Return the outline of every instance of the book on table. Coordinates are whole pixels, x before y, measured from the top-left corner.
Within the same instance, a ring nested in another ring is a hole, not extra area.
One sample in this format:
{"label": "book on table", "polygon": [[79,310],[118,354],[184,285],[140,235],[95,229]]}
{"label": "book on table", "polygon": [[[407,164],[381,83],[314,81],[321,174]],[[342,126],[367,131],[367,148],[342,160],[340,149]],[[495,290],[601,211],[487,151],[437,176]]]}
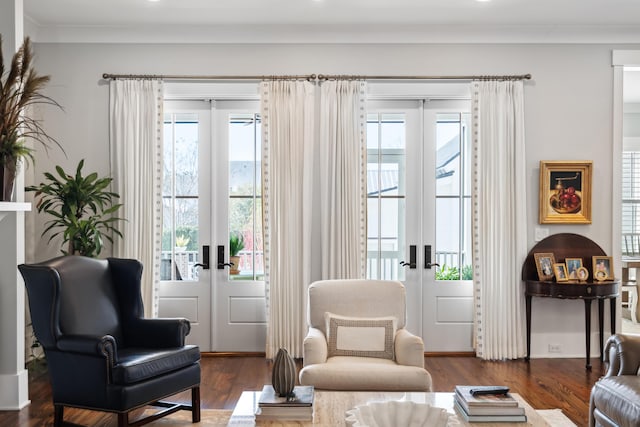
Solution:
{"label": "book on table", "polygon": [[478,386],[466,386],[460,385],[455,387],[454,401],[456,409],[465,420],[469,422],[526,422],[525,409],[519,405],[517,400],[512,397],[509,393],[473,395],[471,391]]}
{"label": "book on table", "polygon": [[502,415],[498,414],[488,415],[474,415],[468,414],[465,410],[460,404],[459,400],[456,399],[454,405],[455,409],[466,422],[480,423],[483,422],[489,422],[493,423],[506,422],[512,423],[523,422],[523,423],[527,421],[527,417],[524,413],[520,415]]}
{"label": "book on table", "polygon": [[277,395],[272,385],[265,385],[260,395],[258,402],[258,407],[255,414],[256,420],[311,420],[313,417],[313,410],[314,390],[313,386],[296,386],[290,396],[281,397]]}

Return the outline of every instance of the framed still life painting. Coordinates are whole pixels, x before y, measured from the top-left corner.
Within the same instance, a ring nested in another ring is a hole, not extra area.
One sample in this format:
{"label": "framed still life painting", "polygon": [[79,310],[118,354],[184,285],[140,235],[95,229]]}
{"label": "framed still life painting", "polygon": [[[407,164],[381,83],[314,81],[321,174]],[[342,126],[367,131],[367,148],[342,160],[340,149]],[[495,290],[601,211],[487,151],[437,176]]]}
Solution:
{"label": "framed still life painting", "polygon": [[540,161],[539,222],[543,224],[559,223],[568,224],[578,224],[591,223],[591,201],[592,161]]}

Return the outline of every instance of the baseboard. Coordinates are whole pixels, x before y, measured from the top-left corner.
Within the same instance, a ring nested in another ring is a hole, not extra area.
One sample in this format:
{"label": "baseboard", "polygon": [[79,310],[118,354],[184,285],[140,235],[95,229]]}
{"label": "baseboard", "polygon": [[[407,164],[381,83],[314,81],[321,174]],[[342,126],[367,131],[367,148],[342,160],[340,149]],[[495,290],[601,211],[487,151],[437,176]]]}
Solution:
{"label": "baseboard", "polygon": [[28,396],[28,372],[26,369],[14,374],[0,374],[0,410],[20,410],[30,403]]}
{"label": "baseboard", "polygon": [[476,353],[474,352],[426,352],[424,353],[425,357],[476,357]]}
{"label": "baseboard", "polygon": [[265,357],[267,353],[263,352],[201,352],[201,357]]}

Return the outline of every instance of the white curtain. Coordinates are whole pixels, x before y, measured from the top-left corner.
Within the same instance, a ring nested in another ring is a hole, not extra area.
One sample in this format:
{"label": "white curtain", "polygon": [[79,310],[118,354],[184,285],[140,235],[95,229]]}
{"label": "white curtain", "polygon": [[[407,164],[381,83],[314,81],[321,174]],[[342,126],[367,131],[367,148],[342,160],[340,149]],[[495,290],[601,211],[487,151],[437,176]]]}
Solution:
{"label": "white curtain", "polygon": [[162,154],[162,105],[163,95],[162,82],[150,80],[111,80],[110,85],[110,142],[112,158],[112,174],[117,192],[123,205],[121,216],[127,220],[120,225],[124,238],[115,240],[114,256],[139,260],[143,263],[142,294],[146,317],[157,317],[157,286],[159,282],[162,202],[161,194]]}
{"label": "white curtain", "polygon": [[473,81],[472,85],[474,186],[473,197],[473,248],[476,333],[476,352],[479,357],[490,360],[519,358],[525,355],[525,309],[524,292],[521,281],[521,266],[527,254],[526,169],[525,160],[523,81]]}
{"label": "white curtain", "polygon": [[365,131],[366,118],[365,103],[366,83],[362,81],[326,81],[321,84],[320,135],[320,211],[322,227],[322,279],[339,279],[364,278],[366,261],[366,176],[367,170]]}
{"label": "white curtain", "polygon": [[306,329],[306,311],[307,289],[310,279],[311,257],[311,218],[314,122],[314,86],[308,82],[278,80],[263,82],[261,86],[261,103],[263,143],[262,166],[265,276],[267,309],[267,329],[266,358],[273,358],[280,347],[286,348],[292,357],[302,357],[302,344]]}

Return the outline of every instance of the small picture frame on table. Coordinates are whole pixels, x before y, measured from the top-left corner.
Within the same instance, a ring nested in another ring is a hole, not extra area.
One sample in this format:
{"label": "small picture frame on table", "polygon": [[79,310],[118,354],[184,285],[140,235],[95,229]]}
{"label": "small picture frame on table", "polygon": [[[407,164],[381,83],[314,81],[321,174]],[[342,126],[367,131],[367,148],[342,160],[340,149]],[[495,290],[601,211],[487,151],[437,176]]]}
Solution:
{"label": "small picture frame on table", "polygon": [[613,261],[612,257],[608,256],[592,256],[593,264],[593,271],[594,279],[599,281],[610,280],[614,280],[613,273]]}
{"label": "small picture frame on table", "polygon": [[579,281],[582,282],[586,282],[589,277],[589,273],[586,267],[580,267],[577,272],[577,276]]}
{"label": "small picture frame on table", "polygon": [[579,269],[583,267],[582,258],[566,258],[565,263],[567,267],[568,275],[569,280],[579,280],[578,273]]}
{"label": "small picture frame on table", "polygon": [[569,281],[569,279],[566,264],[564,263],[556,263],[554,264],[553,265],[553,271],[557,282],[565,282]]}
{"label": "small picture frame on table", "polygon": [[555,258],[553,253],[535,253],[534,255],[539,281],[551,281],[554,277],[553,265],[555,264]]}

